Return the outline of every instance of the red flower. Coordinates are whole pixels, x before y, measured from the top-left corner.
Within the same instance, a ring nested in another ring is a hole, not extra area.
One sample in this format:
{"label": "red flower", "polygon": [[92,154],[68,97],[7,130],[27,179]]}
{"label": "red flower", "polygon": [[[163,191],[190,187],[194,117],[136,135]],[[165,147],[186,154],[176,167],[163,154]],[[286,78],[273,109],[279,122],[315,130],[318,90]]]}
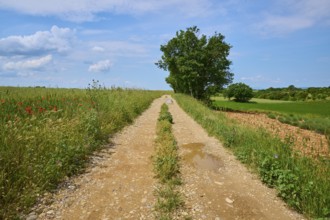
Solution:
{"label": "red flower", "polygon": [[30,115],[32,115],[33,114],[32,107],[28,106],[25,108],[25,111]]}
{"label": "red flower", "polygon": [[17,104],[18,106],[22,106],[24,104],[22,102],[18,102]]}
{"label": "red flower", "polygon": [[2,99],[1,102],[2,104],[5,103],[5,99]]}
{"label": "red flower", "polygon": [[57,108],[57,106],[53,106],[53,110],[55,111],[59,110]]}

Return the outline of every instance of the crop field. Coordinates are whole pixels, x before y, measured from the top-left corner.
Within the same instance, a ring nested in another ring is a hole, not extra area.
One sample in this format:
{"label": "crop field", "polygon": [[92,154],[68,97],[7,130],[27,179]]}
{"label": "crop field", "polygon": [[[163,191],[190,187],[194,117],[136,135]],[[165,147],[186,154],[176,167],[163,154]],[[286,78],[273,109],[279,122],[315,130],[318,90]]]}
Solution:
{"label": "crop field", "polygon": [[108,140],[110,136],[131,122],[148,107],[155,98],[160,96],[163,92],[156,92],[115,88],[109,89],[99,87],[96,81],[87,89],[66,89],[30,88],[0,87],[0,202],[1,206],[0,213],[0,219],[17,217],[17,213],[26,211],[35,201],[37,196],[48,190],[56,188],[57,184],[67,177],[77,173],[83,168],[89,155],[95,150],[100,149]]}
{"label": "crop field", "polygon": [[217,110],[232,111],[253,112],[257,112],[266,113],[270,118],[277,119],[281,122],[299,127],[305,129],[311,130],[323,134],[327,136],[328,140],[330,140],[330,101],[297,102],[282,101],[278,101],[263,99],[253,99],[247,103],[241,103],[233,101],[229,101],[221,97],[215,97],[212,107]]}
{"label": "crop field", "polygon": [[243,111],[249,111],[270,112],[274,112],[290,114],[297,114],[306,116],[323,117],[330,117],[330,101],[325,101],[303,102],[299,102],[281,101],[262,99],[253,99],[247,103],[240,103],[233,101],[229,101],[221,97],[214,97],[214,108],[220,108],[229,109]]}

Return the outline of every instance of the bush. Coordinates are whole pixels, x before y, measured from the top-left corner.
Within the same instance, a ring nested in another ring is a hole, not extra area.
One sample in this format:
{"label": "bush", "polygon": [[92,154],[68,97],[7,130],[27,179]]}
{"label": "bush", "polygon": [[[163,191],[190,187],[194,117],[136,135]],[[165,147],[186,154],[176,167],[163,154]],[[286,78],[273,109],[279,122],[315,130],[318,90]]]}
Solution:
{"label": "bush", "polygon": [[247,85],[243,83],[238,83],[234,84],[231,84],[227,89],[225,92],[225,96],[229,99],[233,97],[236,100],[234,101],[243,102],[248,102],[253,96],[253,92],[252,88]]}

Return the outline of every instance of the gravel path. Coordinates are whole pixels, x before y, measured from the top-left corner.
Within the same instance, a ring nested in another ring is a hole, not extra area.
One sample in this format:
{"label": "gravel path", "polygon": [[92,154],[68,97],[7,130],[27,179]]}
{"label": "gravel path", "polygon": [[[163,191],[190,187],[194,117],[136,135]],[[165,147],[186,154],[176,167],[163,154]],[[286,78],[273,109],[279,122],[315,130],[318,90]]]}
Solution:
{"label": "gravel path", "polygon": [[[97,155],[93,157],[95,164],[88,172],[70,181],[65,188],[60,191],[51,199],[55,201],[49,206],[46,204],[40,204],[33,213],[28,216],[31,218],[38,217],[38,219],[64,219],[71,220],[80,219],[101,220],[120,219],[153,219],[153,205],[155,204],[154,191],[155,182],[151,158],[154,152],[154,144],[156,124],[160,109],[161,104],[163,104],[165,99],[161,98],[154,101],[149,109],[144,112],[135,122],[134,124],[126,128],[112,139],[113,145]],[[37,214],[39,209],[43,209],[42,214]]]}
{"label": "gravel path", "polygon": [[[113,144],[92,157],[93,165],[85,173],[67,181],[59,192],[53,195],[47,193],[27,219],[31,220],[40,219],[63,219],[67,220],[84,219],[98,220],[127,219],[154,219],[153,206],[156,201],[154,194],[156,182],[150,157],[154,154],[154,145],[156,125],[161,105],[167,100],[163,97],[154,101],[149,109],[144,112],[132,125],[126,128],[112,139]],[[180,156],[182,157],[181,166],[181,172],[184,183],[180,188],[184,197],[185,207],[179,216],[195,219],[209,219],[213,220],[240,219],[304,219],[302,216],[288,209],[282,201],[276,197],[276,193],[262,184],[255,175],[251,174],[244,166],[239,163],[231,153],[224,149],[220,142],[213,138],[208,136],[206,132],[177,105],[175,101],[168,105],[174,120],[173,132],[178,142]]]}
{"label": "gravel path", "polygon": [[238,219],[269,219],[273,220],[278,219],[304,219],[302,216],[288,209],[283,201],[277,198],[275,191],[263,185],[257,177],[249,172],[230,152],[225,149],[219,141],[212,137],[209,137],[205,130],[190,117],[174,102],[169,108],[174,120],[173,131],[180,148],[180,154],[182,158],[182,164],[181,171],[183,175],[184,187],[183,187],[185,198],[187,214],[194,219],[211,219],[215,220]]}

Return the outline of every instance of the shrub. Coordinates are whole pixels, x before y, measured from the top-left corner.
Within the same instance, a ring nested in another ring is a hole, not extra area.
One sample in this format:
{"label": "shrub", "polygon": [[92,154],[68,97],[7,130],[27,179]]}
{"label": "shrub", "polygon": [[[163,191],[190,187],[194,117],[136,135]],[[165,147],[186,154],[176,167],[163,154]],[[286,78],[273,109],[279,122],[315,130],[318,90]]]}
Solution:
{"label": "shrub", "polygon": [[243,83],[238,83],[234,84],[231,84],[227,89],[225,92],[225,97],[232,98],[236,99],[235,100],[235,101],[242,102],[248,102],[253,96],[253,92],[252,88],[247,85]]}

